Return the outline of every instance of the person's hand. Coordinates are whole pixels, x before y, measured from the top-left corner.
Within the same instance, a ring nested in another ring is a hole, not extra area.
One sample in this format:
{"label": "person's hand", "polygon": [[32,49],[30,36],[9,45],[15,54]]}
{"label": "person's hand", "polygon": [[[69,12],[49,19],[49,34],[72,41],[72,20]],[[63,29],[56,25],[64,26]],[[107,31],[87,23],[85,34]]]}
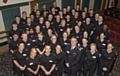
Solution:
{"label": "person's hand", "polygon": [[45,73],[46,75],[50,75],[52,73],[47,71]]}
{"label": "person's hand", "polygon": [[107,71],[107,68],[105,67],[103,67],[103,71]]}
{"label": "person's hand", "polygon": [[37,69],[36,71],[34,71],[35,76],[38,72]]}
{"label": "person's hand", "polygon": [[68,62],[67,64],[66,62],[66,66],[69,67],[70,67]]}

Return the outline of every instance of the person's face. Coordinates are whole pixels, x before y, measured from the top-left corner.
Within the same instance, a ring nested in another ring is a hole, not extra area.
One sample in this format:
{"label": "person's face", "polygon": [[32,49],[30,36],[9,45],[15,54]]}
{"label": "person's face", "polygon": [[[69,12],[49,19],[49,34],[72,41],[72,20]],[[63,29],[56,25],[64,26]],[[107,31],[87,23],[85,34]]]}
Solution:
{"label": "person's face", "polygon": [[65,26],[66,22],[64,19],[61,23],[62,26]]}
{"label": "person's face", "polygon": [[51,38],[52,42],[55,42],[53,43],[57,42],[57,37],[56,36],[52,36]]}
{"label": "person's face", "polygon": [[82,12],[82,16],[85,17],[86,15],[86,13],[84,12]]}
{"label": "person's face", "polygon": [[19,46],[18,46],[21,51],[25,50],[24,49],[24,43],[20,43]]}
{"label": "person's face", "polygon": [[17,28],[17,24],[12,24],[13,28]]}
{"label": "person's face", "polygon": [[85,7],[84,10],[86,13],[88,11],[87,7]]}
{"label": "person's face", "polygon": [[77,44],[77,39],[76,38],[72,38],[71,41],[71,46],[76,46]]}
{"label": "person's face", "polygon": [[79,4],[78,6],[77,4],[76,9],[78,9],[79,11],[80,7]]}
{"label": "person's face", "polygon": [[30,56],[35,57],[37,53],[38,52],[34,49],[32,49],[30,53]]}
{"label": "person's face", "polygon": [[61,51],[62,50],[60,45],[57,45],[56,48],[56,53],[60,53]]}
{"label": "person's face", "polygon": [[88,36],[88,33],[85,31],[83,34],[83,36]]}
{"label": "person's face", "polygon": [[107,47],[108,51],[110,51],[114,48],[112,44],[108,44]]}
{"label": "person's face", "polygon": [[30,18],[33,19],[34,19],[34,15],[30,15]]}
{"label": "person's face", "polygon": [[45,52],[48,53],[52,52],[51,51],[51,47],[50,46],[46,46],[45,48]]}
{"label": "person's face", "polygon": [[34,33],[33,29],[30,29],[30,34],[33,34]]}
{"label": "person's face", "polygon": [[40,26],[36,26],[35,30],[36,28],[36,30],[40,30]]}
{"label": "person's face", "polygon": [[23,17],[27,18],[25,17],[27,17],[27,13],[23,13],[22,16]]}
{"label": "person's face", "polygon": [[100,22],[104,21],[103,20],[102,16],[99,16],[98,21]]}
{"label": "person's face", "polygon": [[99,14],[95,14],[95,18],[98,19],[99,18]]}
{"label": "person's face", "polygon": [[68,36],[68,35],[65,31],[63,34],[63,38],[67,38]]}
{"label": "person's face", "polygon": [[48,29],[48,35],[51,35],[52,34],[52,30],[50,29]]}
{"label": "person's face", "polygon": [[88,42],[86,39],[82,39],[82,43],[85,44],[89,43]]}
{"label": "person's face", "polygon": [[52,12],[55,12],[55,8],[52,8]]}
{"label": "person's face", "polygon": [[57,5],[57,3],[55,2],[53,2],[53,6],[56,7]]}
{"label": "person's face", "polygon": [[67,28],[66,32],[69,33],[71,32],[71,29],[69,28]]}
{"label": "person's face", "polygon": [[104,39],[105,35],[103,33],[101,34],[100,35],[100,39]]}
{"label": "person's face", "polygon": [[56,17],[57,20],[60,20],[60,16],[58,14]]}
{"label": "person's face", "polygon": [[96,46],[92,45],[91,47],[90,45],[90,49],[94,52],[96,51]]}
{"label": "person's face", "polygon": [[50,22],[46,21],[45,25],[47,26],[45,27],[50,27]]}
{"label": "person's face", "polygon": [[40,17],[39,21],[42,22],[44,21],[44,18],[42,17]]}
{"label": "person's face", "polygon": [[71,7],[69,6],[67,6],[67,11],[70,11]]}
{"label": "person's face", "polygon": [[38,10],[38,6],[34,6],[34,10]]}
{"label": "person's face", "polygon": [[28,37],[27,34],[22,34],[22,38],[23,40],[27,40]]}
{"label": "person's face", "polygon": [[19,37],[17,34],[14,34],[13,37],[13,39],[17,40]]}
{"label": "person's face", "polygon": [[28,25],[29,24],[31,23],[31,19],[29,17],[27,20]]}
{"label": "person's face", "polygon": [[40,11],[36,11],[36,15],[40,15]]}
{"label": "person's face", "polygon": [[46,9],[46,5],[43,5],[43,9]]}
{"label": "person's face", "polygon": [[92,14],[93,14],[93,10],[90,10],[89,13]]}
{"label": "person's face", "polygon": [[79,15],[79,13],[77,12],[75,12],[75,16],[78,17]]}
{"label": "person's face", "polygon": [[63,14],[62,10],[61,12],[60,10],[59,15],[62,16]]}
{"label": "person's face", "polygon": [[86,18],[86,22],[89,23],[90,22],[90,18]]}
{"label": "person's face", "polygon": [[38,38],[43,39],[43,35],[39,34],[38,33]]}
{"label": "person's face", "polygon": [[67,14],[66,19],[70,19],[70,15],[68,15]]}
{"label": "person's face", "polygon": [[20,22],[20,18],[18,17],[17,17],[14,19],[18,22]]}
{"label": "person's face", "polygon": [[49,14],[48,19],[52,19],[53,17],[54,16],[50,15]]}
{"label": "person's face", "polygon": [[82,22],[80,21],[78,21],[77,25],[80,26],[82,25]]}
{"label": "person's face", "polygon": [[107,25],[104,25],[103,28],[104,30],[108,29]]}
{"label": "person's face", "polygon": [[78,26],[75,26],[75,30],[78,31],[80,30]]}

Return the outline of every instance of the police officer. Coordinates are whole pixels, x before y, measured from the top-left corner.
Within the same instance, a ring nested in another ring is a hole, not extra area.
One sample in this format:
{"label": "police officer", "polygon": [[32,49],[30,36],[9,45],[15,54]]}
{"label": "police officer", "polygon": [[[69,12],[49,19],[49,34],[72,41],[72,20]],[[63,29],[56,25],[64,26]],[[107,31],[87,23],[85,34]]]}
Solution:
{"label": "police officer", "polygon": [[77,76],[77,70],[79,70],[79,68],[80,64],[79,64],[81,57],[81,51],[78,49],[77,44],[77,38],[73,37],[71,39],[71,45],[67,46],[66,47],[65,57],[66,71],[68,76]]}
{"label": "police officer", "polygon": [[45,45],[45,41],[43,35],[43,33],[41,32],[39,33],[38,34],[38,39],[36,41],[35,46],[39,54],[42,55],[44,53],[44,49],[43,51]]}
{"label": "police officer", "polygon": [[30,56],[26,58],[26,68],[27,68],[26,72],[26,76],[37,76],[40,66],[40,65],[39,61],[40,63],[39,59],[40,60],[38,56],[37,55],[36,56],[37,52],[35,48],[32,48],[30,52]]}
{"label": "police officer", "polygon": [[26,67],[25,60],[26,62],[26,56],[27,58],[28,54],[24,49],[24,45],[25,47],[24,42],[20,42],[18,46],[18,48],[14,53],[12,58],[15,65],[15,69],[16,69],[17,76],[22,76],[22,74],[25,74],[24,71]]}
{"label": "police officer", "polygon": [[93,76],[95,72],[97,62],[99,57],[99,53],[96,48],[96,44],[95,43],[91,43],[90,46],[90,50],[86,50],[86,53],[84,63],[84,70],[83,68],[84,71],[83,76],[87,76],[87,75],[89,71],[89,76]]}
{"label": "police officer", "polygon": [[48,45],[46,45],[45,48],[45,52],[41,57],[41,66],[42,72],[42,76],[57,76],[56,69],[55,71],[56,63],[56,59],[54,55],[52,54],[51,53],[51,47]]}
{"label": "police officer", "polygon": [[112,43],[108,43],[107,48],[108,49],[102,50],[100,59],[99,66],[98,76],[101,76],[102,72],[105,74],[102,76],[108,76],[110,71],[112,67],[113,62],[114,62],[116,56],[114,51],[113,53],[113,49],[114,47]]}
{"label": "police officer", "polygon": [[63,72],[64,65],[65,55],[63,51],[62,50],[61,46],[58,44],[56,46],[56,64],[57,74],[58,76],[62,76]]}

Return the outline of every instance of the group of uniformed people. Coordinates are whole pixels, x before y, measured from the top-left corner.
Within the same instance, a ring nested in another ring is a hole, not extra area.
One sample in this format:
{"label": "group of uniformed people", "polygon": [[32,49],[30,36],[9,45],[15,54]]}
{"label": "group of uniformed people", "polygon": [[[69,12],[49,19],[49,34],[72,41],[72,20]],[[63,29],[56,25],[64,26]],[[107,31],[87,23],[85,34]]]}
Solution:
{"label": "group of uniformed people", "polygon": [[76,8],[72,9],[69,5],[62,10],[58,7],[56,2],[53,2],[53,6],[48,10],[45,4],[44,3],[41,12],[36,5],[33,10],[35,11],[31,12],[30,17],[27,17],[27,13],[23,10],[21,19],[20,16],[15,16],[15,20],[12,24],[12,27],[9,33],[9,39],[10,37],[11,41],[9,44],[9,49],[12,55],[13,63],[13,69],[17,74],[17,76],[39,76],[37,75],[44,76],[62,76],[64,72],[67,76],[79,76],[83,75],[84,76],[88,76],[86,75],[92,76],[96,73],[100,76],[103,74],[103,76],[108,76],[110,72],[115,59],[115,54],[113,50],[113,45],[110,41],[110,35],[109,31],[108,26],[104,24],[103,17],[98,13],[94,13],[92,9],[88,11],[87,7],[84,8],[84,11],[81,11],[79,5],[76,5]]}

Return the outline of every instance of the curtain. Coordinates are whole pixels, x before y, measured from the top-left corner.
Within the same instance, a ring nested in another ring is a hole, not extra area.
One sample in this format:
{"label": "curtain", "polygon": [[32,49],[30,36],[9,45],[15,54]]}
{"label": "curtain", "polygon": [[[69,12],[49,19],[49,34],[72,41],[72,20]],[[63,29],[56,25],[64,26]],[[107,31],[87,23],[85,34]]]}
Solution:
{"label": "curtain", "polygon": [[75,4],[75,0],[62,0],[62,8],[67,7],[69,5],[72,7],[70,8],[74,8]]}
{"label": "curtain", "polygon": [[89,1],[91,0],[82,0],[82,11],[84,8],[85,7],[89,8]]}
{"label": "curtain", "polygon": [[102,8],[101,7],[102,0],[95,0],[94,7],[94,11],[98,11]]}
{"label": "curtain", "polygon": [[20,8],[11,8],[13,9],[8,9],[2,10],[2,13],[4,24],[6,30],[11,28],[12,24],[12,23],[15,19],[15,15],[19,15],[20,17]]}

